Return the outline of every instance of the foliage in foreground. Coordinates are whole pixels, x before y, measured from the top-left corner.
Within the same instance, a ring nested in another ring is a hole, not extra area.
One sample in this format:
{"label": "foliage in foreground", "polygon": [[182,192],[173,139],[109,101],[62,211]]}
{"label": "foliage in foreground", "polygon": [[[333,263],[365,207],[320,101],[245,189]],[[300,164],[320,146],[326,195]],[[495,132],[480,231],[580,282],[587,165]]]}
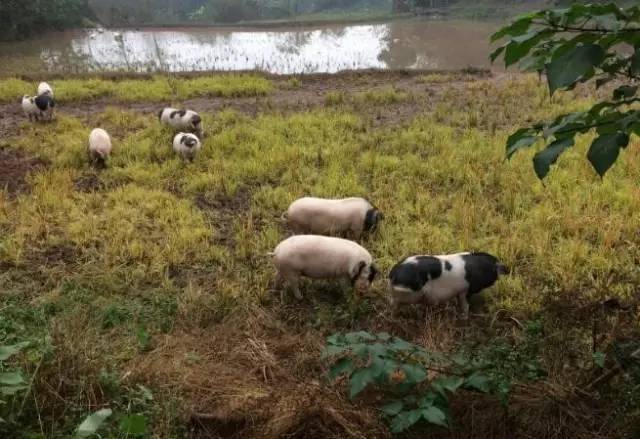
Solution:
{"label": "foliage in foreground", "polygon": [[[549,122],[536,124],[531,127],[518,130],[507,140],[507,157],[542,140],[547,144],[546,148],[536,154],[533,160],[535,171],[539,178],[544,178],[560,155],[575,145],[576,135],[590,132],[595,129],[597,134],[587,154],[587,158],[599,175],[603,176],[616,161],[621,150],[628,146],[632,134],[640,135],[640,110],[637,105],[640,76],[640,6],[635,6],[624,9],[612,3],[602,5],[574,3],[571,7],[564,9],[550,9],[524,15],[492,36],[493,42],[507,36],[509,40],[491,55],[492,61],[502,54],[506,68],[518,62],[522,70],[545,72],[552,96],[555,91],[575,88],[578,84],[595,81],[596,89],[614,80],[617,85],[611,99],[598,103],[586,111],[576,112],[562,115]],[[630,52],[622,50],[623,45],[631,46]]]}
{"label": "foliage in foreground", "polygon": [[[353,399],[372,384],[389,395],[388,403],[382,407],[382,413],[390,419],[391,432],[398,433],[406,430],[420,421],[443,427],[450,427],[451,421],[450,400],[460,389],[498,395],[505,405],[508,400],[508,394],[515,379],[537,379],[544,376],[537,359],[537,347],[532,337],[537,335],[536,325],[532,325],[522,346],[504,345],[493,342],[480,354],[459,352],[455,355],[429,351],[422,347],[385,333],[372,334],[365,331],[333,335],[327,338],[322,357],[332,362],[328,376],[331,381],[345,374],[349,382],[349,396]],[[497,353],[506,349],[510,351],[511,361]]]}
{"label": "foliage in foreground", "polygon": [[7,419],[12,420],[14,410],[12,410],[15,397],[28,388],[27,383],[20,371],[6,364],[7,360],[21,351],[27,344],[23,342],[12,345],[0,345],[0,423],[5,423]]}

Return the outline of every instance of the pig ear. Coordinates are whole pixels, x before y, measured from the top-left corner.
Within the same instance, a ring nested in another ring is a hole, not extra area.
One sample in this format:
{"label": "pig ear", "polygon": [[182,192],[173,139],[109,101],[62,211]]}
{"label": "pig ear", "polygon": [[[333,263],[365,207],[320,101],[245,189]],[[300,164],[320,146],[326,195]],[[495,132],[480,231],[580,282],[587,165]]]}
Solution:
{"label": "pig ear", "polygon": [[354,283],[360,275],[362,271],[366,266],[367,265],[365,261],[360,261],[354,268],[351,279]]}

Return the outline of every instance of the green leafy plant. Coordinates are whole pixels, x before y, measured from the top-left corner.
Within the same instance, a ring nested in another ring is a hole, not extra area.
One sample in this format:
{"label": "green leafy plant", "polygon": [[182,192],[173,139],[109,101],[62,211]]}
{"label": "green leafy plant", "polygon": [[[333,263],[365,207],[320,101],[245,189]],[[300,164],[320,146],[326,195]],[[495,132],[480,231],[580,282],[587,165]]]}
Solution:
{"label": "green leafy plant", "polygon": [[143,415],[139,414],[136,414],[123,417],[120,423],[119,428],[121,433],[125,435],[125,437],[139,437],[144,435],[147,431],[147,418]]}
{"label": "green leafy plant", "polygon": [[460,389],[485,393],[496,393],[504,396],[510,388],[511,379],[504,374],[495,373],[495,365],[490,361],[463,354],[451,355],[428,351],[421,347],[385,333],[373,334],[363,331],[345,334],[335,334],[327,338],[327,344],[322,356],[332,362],[328,376],[331,381],[344,374],[348,377],[350,398],[354,398],[372,384],[391,395],[389,402],[381,408],[382,413],[389,418],[391,431],[395,433],[404,431],[421,421],[447,428],[451,422],[449,406],[449,397]]}
{"label": "green leafy plant", "polygon": [[624,9],[612,3],[604,4],[589,4],[573,3],[570,8],[542,10],[522,16],[492,35],[492,43],[507,37],[506,42],[491,54],[492,62],[502,55],[506,67],[519,63],[521,69],[527,71],[537,71],[546,75],[550,93],[575,88],[578,84],[594,81],[597,89],[614,80],[617,86],[613,91],[611,99],[596,104],[590,110],[562,115],[549,122],[542,122],[515,132],[508,138],[506,154],[508,158],[521,149],[529,147],[543,139],[547,146],[537,153],[533,159],[535,172],[540,179],[544,178],[562,153],[574,145],[576,135],[596,130],[597,135],[591,144],[587,157],[598,174],[603,177],[617,159],[621,149],[627,148],[631,134],[640,134],[640,115],[638,89],[640,78],[640,7],[635,6]]}
{"label": "green leafy plant", "polygon": [[[0,408],[9,402],[6,400],[13,397],[28,387],[26,382],[20,371],[9,367],[4,363],[13,356],[20,352],[29,343],[23,343],[25,342],[12,345],[0,345]],[[5,420],[0,416],[0,422],[5,422]]]}
{"label": "green leafy plant", "polygon": [[76,433],[76,439],[87,438],[95,435],[102,426],[107,419],[112,415],[112,410],[107,408],[96,411],[95,413],[94,413],[86,417],[82,423],[78,427]]}

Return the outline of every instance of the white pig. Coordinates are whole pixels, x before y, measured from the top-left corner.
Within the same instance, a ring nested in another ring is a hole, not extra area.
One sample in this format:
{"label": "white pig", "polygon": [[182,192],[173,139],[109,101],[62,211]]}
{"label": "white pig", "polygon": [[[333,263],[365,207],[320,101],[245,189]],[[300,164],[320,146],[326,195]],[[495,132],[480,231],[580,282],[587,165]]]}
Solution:
{"label": "white pig", "polygon": [[106,164],[106,160],[110,154],[112,149],[112,143],[109,134],[104,129],[96,128],[91,131],[89,138],[89,143],[88,148],[90,160],[95,163],[100,164],[104,166]]}
{"label": "white pig", "polygon": [[357,240],[364,231],[374,230],[383,216],[373,205],[364,198],[354,197],[342,199],[327,199],[311,197],[305,197],[292,202],[284,216],[294,233],[310,233],[326,235],[341,234],[351,231]]}
{"label": "white pig", "polygon": [[[355,242],[339,238],[314,235],[297,235],[284,240],[277,246],[272,254],[274,263],[277,269],[277,287],[281,288],[284,281],[292,289],[296,298],[302,300],[302,295],[299,289],[299,278],[302,276],[314,279],[349,279],[353,285],[356,292],[361,295],[366,294],[378,271],[369,252]],[[284,300],[284,288],[281,292],[281,300]]]}
{"label": "white pig", "polygon": [[487,253],[466,253],[434,256],[428,255],[422,255],[412,256],[395,265],[392,269],[389,276],[390,298],[392,306],[395,310],[402,304],[411,304],[422,303],[426,305],[435,305],[443,303],[457,297],[460,308],[464,318],[468,318],[469,307],[467,298],[493,285],[501,274],[507,274],[509,271],[505,265],[499,262],[497,258]]}
{"label": "white pig", "polygon": [[49,84],[45,82],[41,82],[38,86],[37,93],[38,96],[46,94],[53,98],[54,96],[52,88]]}

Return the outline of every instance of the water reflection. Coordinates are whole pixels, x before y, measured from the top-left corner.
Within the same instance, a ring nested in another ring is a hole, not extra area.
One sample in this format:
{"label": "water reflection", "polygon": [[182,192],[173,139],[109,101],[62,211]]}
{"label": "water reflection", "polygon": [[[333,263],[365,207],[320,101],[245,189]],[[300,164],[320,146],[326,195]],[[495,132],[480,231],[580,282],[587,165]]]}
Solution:
{"label": "water reflection", "polygon": [[0,57],[37,57],[48,71],[64,72],[124,70],[142,72],[167,71],[207,71],[260,70],[275,73],[321,73],[352,69],[383,68],[455,69],[470,66],[487,67],[488,38],[495,25],[461,21],[441,22],[412,20],[376,24],[327,26],[310,28],[279,28],[261,30],[206,28],[85,31],[77,31],[54,34],[40,40],[0,45]]}

